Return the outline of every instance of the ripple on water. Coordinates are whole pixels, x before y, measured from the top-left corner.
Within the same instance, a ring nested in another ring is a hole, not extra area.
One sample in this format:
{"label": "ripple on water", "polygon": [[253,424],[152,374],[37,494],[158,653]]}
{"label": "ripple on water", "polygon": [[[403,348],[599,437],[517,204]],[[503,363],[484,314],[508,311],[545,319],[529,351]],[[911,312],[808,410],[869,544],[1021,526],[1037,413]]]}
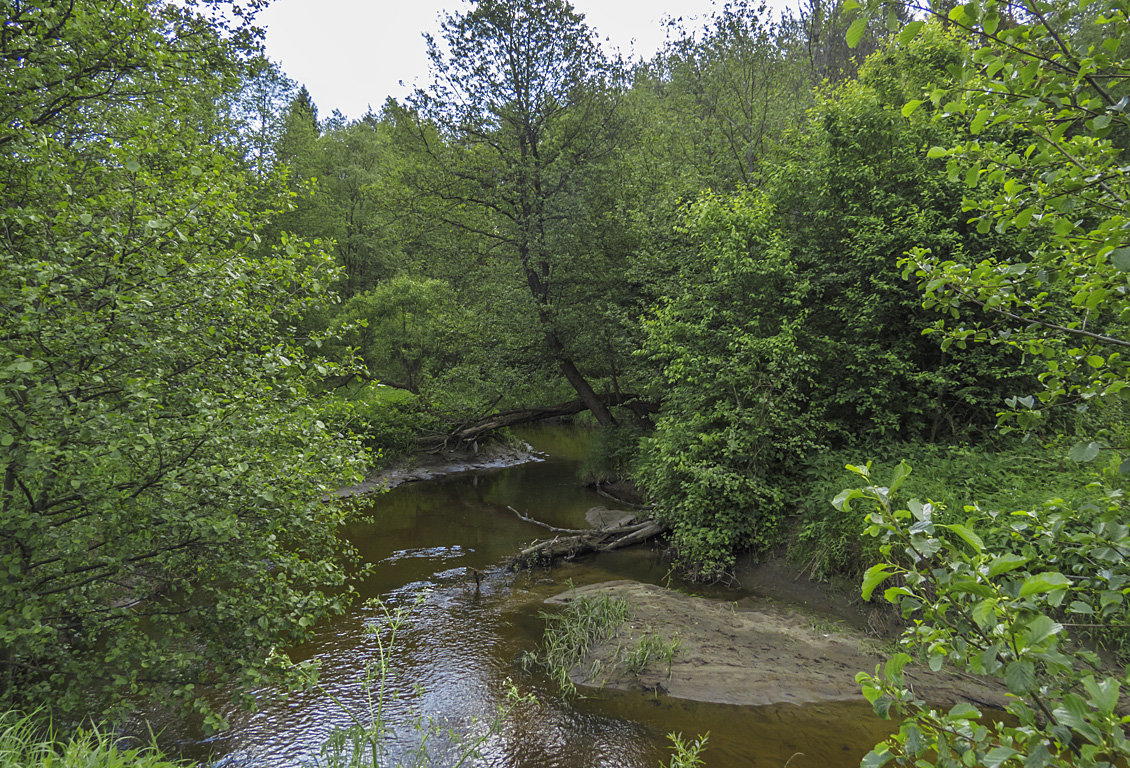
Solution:
{"label": "ripple on water", "polygon": [[[411,607],[411,619],[393,645],[384,712],[395,751],[411,750],[418,736],[412,725],[420,713],[464,733],[482,735],[499,707],[507,706],[511,678],[530,699],[514,707],[482,747],[491,768],[652,768],[668,755],[667,732],[711,733],[711,768],[757,767],[828,768],[855,766],[876,738],[877,729],[868,718],[866,704],[808,708],[747,708],[697,704],[631,692],[585,691],[581,698],[563,701],[548,679],[523,672],[517,659],[539,641],[541,601],[571,578],[579,584],[623,578],[662,583],[669,565],[642,549],[572,564],[554,571],[515,576],[499,566],[511,553],[545,531],[515,518],[508,505],[565,528],[583,525],[585,510],[608,502],[575,482],[583,432],[557,429],[542,433],[571,447],[568,461],[527,433],[525,439],[551,453],[549,460],[490,473],[407,485],[373,498],[371,511],[346,528],[352,542],[374,569],[355,584],[362,598],[379,597],[390,609]],[[221,768],[286,768],[316,765],[319,747],[334,728],[349,726],[352,716],[364,717],[370,702],[364,669],[378,660],[384,620],[379,609],[361,600],[348,613],[318,626],[310,642],[291,650],[292,659],[319,662],[319,687],[291,693],[268,689],[255,692],[258,712],[239,710],[232,691],[220,691],[215,702],[233,727],[210,740],[177,722],[167,726],[163,740],[190,758],[213,755]],[[420,592],[428,594],[425,602],[412,608]],[[480,572],[477,584],[470,569]]]}

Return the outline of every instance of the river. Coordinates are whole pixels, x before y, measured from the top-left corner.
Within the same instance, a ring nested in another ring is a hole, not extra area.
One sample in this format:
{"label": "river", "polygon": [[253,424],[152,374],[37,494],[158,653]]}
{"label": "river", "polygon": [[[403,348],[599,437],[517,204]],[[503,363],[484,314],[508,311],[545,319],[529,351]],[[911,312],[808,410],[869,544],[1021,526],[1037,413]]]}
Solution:
{"label": "river", "polygon": [[[577,472],[586,441],[584,431],[546,426],[523,435],[547,456],[541,461],[481,474],[468,474],[405,485],[374,497],[345,532],[373,571],[355,584],[363,599],[378,598],[389,608],[415,606],[392,651],[385,704],[392,752],[410,750],[420,737],[413,727],[417,712],[459,732],[486,736],[482,751],[487,765],[503,768],[654,768],[671,755],[666,734],[674,730],[689,736],[710,731],[705,763],[712,768],[830,768],[856,766],[884,730],[865,703],[744,707],[704,704],[644,693],[581,689],[580,697],[564,700],[552,682],[536,671],[523,671],[521,655],[537,646],[544,626],[542,600],[569,587],[614,579],[636,579],[723,599],[736,599],[746,593],[685,584],[672,577],[658,550],[644,547],[592,557],[546,570],[514,574],[500,566],[521,544],[544,535],[544,530],[518,519],[508,506],[559,527],[582,527],[587,509],[610,502],[578,484]],[[344,727],[368,705],[364,666],[378,657],[376,639],[368,627],[381,624],[381,610],[360,600],[350,613],[319,626],[312,641],[288,653],[295,660],[316,660],[320,667],[319,687],[295,693],[266,690],[255,692],[257,711],[247,712],[233,702],[220,704],[231,728],[209,739],[184,733],[167,746],[189,758],[210,759],[223,768],[279,768],[320,765],[319,748],[334,728]],[[526,699],[513,707],[492,734],[486,725],[508,701],[509,680]],[[484,573],[478,587],[469,568]],[[235,698],[221,691],[218,702]]]}

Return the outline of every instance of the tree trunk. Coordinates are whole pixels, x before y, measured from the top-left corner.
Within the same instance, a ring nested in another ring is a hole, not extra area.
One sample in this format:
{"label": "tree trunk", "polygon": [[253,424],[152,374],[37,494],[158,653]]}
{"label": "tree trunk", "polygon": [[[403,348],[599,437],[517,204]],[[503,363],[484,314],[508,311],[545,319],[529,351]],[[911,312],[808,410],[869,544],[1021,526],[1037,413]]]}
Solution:
{"label": "tree trunk", "polygon": [[545,333],[548,345],[563,374],[601,426],[607,427],[616,423],[611,411],[597,395],[591,386],[578,370],[570,358],[566,355],[562,344],[553,331],[547,329]]}

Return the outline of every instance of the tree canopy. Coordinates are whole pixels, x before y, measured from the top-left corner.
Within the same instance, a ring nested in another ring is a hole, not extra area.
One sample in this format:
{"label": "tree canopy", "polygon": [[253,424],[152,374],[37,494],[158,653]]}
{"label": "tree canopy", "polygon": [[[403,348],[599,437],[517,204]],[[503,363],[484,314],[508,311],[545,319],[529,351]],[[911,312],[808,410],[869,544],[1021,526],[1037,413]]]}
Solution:
{"label": "tree canopy", "polygon": [[198,705],[202,686],[221,678],[255,684],[266,670],[271,647],[301,639],[316,618],[340,607],[341,555],[334,528],[341,512],[319,497],[355,474],[361,457],[356,446],[325,426],[310,387],[321,378],[300,342],[280,332],[324,297],[335,273],[324,255],[294,240],[277,249],[262,247],[257,232],[269,211],[252,206],[269,194],[237,156],[212,143],[216,97],[237,82],[246,43],[193,6],[124,1],[9,5],[4,26],[3,158],[0,162],[0,306],[0,413],[2,491],[0,495],[0,700],[7,706],[46,706],[62,721],[121,710],[139,696],[160,694],[169,700]]}

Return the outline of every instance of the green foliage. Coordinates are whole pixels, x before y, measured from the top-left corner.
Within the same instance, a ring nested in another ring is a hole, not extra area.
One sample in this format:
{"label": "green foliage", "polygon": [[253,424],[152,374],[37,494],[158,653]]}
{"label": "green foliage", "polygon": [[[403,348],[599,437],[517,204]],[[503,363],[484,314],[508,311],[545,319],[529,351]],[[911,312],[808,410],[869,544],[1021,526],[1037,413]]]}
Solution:
{"label": "green foliage", "polygon": [[477,0],[464,14],[447,14],[442,26],[443,43],[428,39],[434,79],[429,91],[417,90],[412,102],[421,119],[416,142],[429,159],[428,196],[442,204],[434,210],[447,223],[478,236],[481,251],[498,260],[494,279],[521,287],[520,294],[505,290],[502,296],[519,300],[505,309],[517,313],[529,340],[539,345],[544,360],[553,364],[602,425],[612,424],[612,417],[576,361],[592,349],[608,351],[601,341],[602,330],[590,321],[596,305],[579,301],[585,296],[602,296],[604,287],[617,286],[616,273],[600,267],[619,265],[602,246],[616,239],[615,215],[609,215],[614,199],[600,182],[601,161],[612,152],[616,125],[614,103],[619,68],[605,59],[591,29],[569,4],[560,0]]}
{"label": "green foliage", "polygon": [[1130,531],[1124,523],[1126,511],[1122,492],[1108,492],[1103,503],[1073,507],[1054,501],[1043,511],[1000,511],[967,505],[962,522],[940,522],[933,504],[912,499],[903,507],[895,501],[910,472],[909,464],[899,464],[887,486],[875,485],[869,467],[850,467],[867,485],[840,493],[835,505],[846,512],[861,501],[870,535],[878,537],[884,561],[869,568],[863,579],[864,599],[890,580],[883,596],[913,622],[903,634],[903,643],[913,651],[925,653],[931,669],[951,668],[1002,679],[1012,695],[1007,710],[1016,720],[980,725],[981,711],[969,704],[960,704],[947,712],[936,711],[905,687],[902,669],[911,657],[900,653],[870,675],[860,673],[864,691],[879,715],[903,717],[902,729],[865,759],[879,765],[893,758],[915,766],[932,751],[931,764],[1113,765],[1130,757],[1124,719],[1118,711],[1120,686],[1130,681],[1130,675],[1105,668],[1092,650],[1070,639],[1091,637],[1125,643],[1124,628],[1130,615],[1126,597],[1130,583]]}
{"label": "green foliage", "polygon": [[582,481],[587,484],[613,482],[631,477],[637,457],[640,441],[645,433],[637,421],[620,415],[617,426],[601,429],[594,433],[585,452],[578,472]]}
{"label": "green foliage", "polygon": [[666,301],[644,325],[648,335],[643,351],[660,370],[664,402],[655,433],[641,452],[640,479],[656,501],[657,514],[672,525],[674,544],[684,562],[709,574],[726,569],[739,549],[761,550],[775,544],[785,507],[783,483],[814,450],[872,439],[928,441],[971,438],[991,426],[1004,398],[1035,382],[1033,372],[1009,351],[988,349],[973,357],[952,357],[935,338],[922,336],[933,322],[913,284],[900,274],[898,259],[914,243],[936,242],[957,250],[1006,251],[1014,247],[1001,237],[979,235],[968,228],[959,213],[960,191],[921,153],[942,130],[924,118],[907,120],[900,112],[905,93],[945,73],[945,66],[961,60],[961,46],[932,32],[912,43],[874,55],[861,69],[860,79],[820,93],[806,132],[774,155],[781,162],[762,197],[744,191],[728,198],[706,195],[687,209],[683,227],[686,245],[697,257],[679,259],[682,269]]}
{"label": "green foliage", "polygon": [[[935,519],[945,522],[961,522],[965,507],[974,505],[1009,512],[1015,509],[1046,509],[1045,502],[1069,508],[1081,508],[1106,501],[1095,466],[1068,460],[1062,442],[1044,446],[1004,443],[1001,447],[990,444],[959,446],[940,444],[898,444],[867,447],[867,455],[872,458],[872,474],[885,477],[904,459],[917,469],[903,486],[905,495],[933,500]],[[811,455],[801,470],[789,479],[789,496],[796,500],[796,536],[789,542],[789,557],[814,577],[824,579],[859,578],[865,568],[879,558],[878,539],[859,536],[858,514],[833,507],[827,502],[855,478],[844,466],[857,461],[861,448],[843,448]]]}
{"label": "green foliage", "polygon": [[[1006,421],[1031,428],[1056,404],[1071,403],[1093,415],[1079,426],[1094,426],[1094,417],[1123,418],[1120,397],[1130,381],[1120,352],[1125,345],[1126,283],[1121,256],[1127,242],[1126,128],[1127,9],[1124,3],[1028,3],[1006,10],[993,1],[920,7],[969,42],[972,51],[951,72],[954,82],[927,91],[902,109],[907,116],[931,103],[937,122],[965,124],[971,137],[929,147],[927,157],[948,159],[947,176],[967,187],[963,203],[981,232],[1011,233],[1023,250],[1013,255],[949,252],[923,247],[912,250],[905,269],[920,279],[927,305],[946,317],[935,325],[949,347],[980,341],[1014,347],[1043,362],[1039,396],[1011,397]],[[1108,482],[1093,487],[1101,496],[1081,505],[1053,499],[1043,509],[966,505],[963,518],[936,518],[933,503],[896,504],[897,491],[910,474],[909,465],[899,464],[888,486],[876,486],[868,468],[854,468],[867,486],[840,493],[835,506],[846,512],[863,499],[869,533],[879,539],[881,560],[864,573],[864,597],[889,581],[883,596],[912,621],[902,639],[911,653],[924,654],[934,670],[946,666],[1003,680],[1012,695],[1009,721],[982,725],[978,708],[962,703],[947,712],[935,711],[906,688],[901,670],[912,656],[900,653],[860,682],[879,715],[904,718],[899,732],[868,755],[863,764],[879,766],[893,759],[905,765],[1117,765],[1126,762],[1130,748],[1118,698],[1130,672],[1123,664],[1103,664],[1089,646],[1107,642],[1124,651],[1130,547],[1123,490]],[[1110,452],[1096,439],[1085,439],[1068,452],[1068,460],[1086,463]],[[918,22],[901,36],[907,42],[930,27]],[[969,304],[986,310],[977,320],[961,316]],[[1125,435],[1125,425],[1113,423],[1097,434]]]}
{"label": "green foliage", "polygon": [[[1130,379],[1126,361],[1127,318],[1125,296],[1130,266],[1130,186],[1125,171],[1130,129],[1127,38],[1130,31],[1125,3],[1026,4],[1017,23],[1009,23],[994,2],[959,5],[945,15],[946,24],[971,41],[972,53],[955,72],[953,85],[931,88],[906,105],[906,110],[931,110],[938,123],[968,125],[969,138],[931,146],[930,157],[945,158],[948,177],[965,185],[964,207],[980,231],[1006,233],[1024,246],[1023,252],[1004,259],[996,254],[962,254],[920,243],[905,262],[905,270],[918,278],[926,294],[926,305],[949,317],[935,324],[949,346],[981,341],[1011,346],[1044,363],[1037,403],[1013,401],[1014,421],[1024,428],[1040,418],[1052,403],[1119,397]],[[979,322],[955,321],[954,314],[970,304],[986,309]]]}
{"label": "green foliage", "polygon": [[628,650],[618,655],[617,664],[622,666],[629,674],[638,675],[650,666],[654,661],[663,661],[667,676],[670,677],[673,659],[681,647],[681,642],[677,637],[673,637],[669,640],[664,640],[660,634],[652,632],[643,636]]}
{"label": "green foliage", "polygon": [[39,718],[21,715],[13,711],[5,711],[0,716],[0,768],[186,768],[187,763],[168,760],[155,747],[123,748],[111,732],[99,730],[79,730],[62,740],[49,729],[44,730]]}
{"label": "green foliage", "polygon": [[709,737],[709,733],[703,734],[694,739],[685,739],[681,733],[672,732],[667,735],[672,744],[673,754],[667,768],[700,768],[706,764],[701,755],[707,744]]}
{"label": "green foliage", "polygon": [[809,380],[811,361],[795,344],[797,317],[804,316],[790,289],[795,276],[781,237],[769,224],[771,208],[760,195],[748,192],[732,198],[707,196],[688,209],[686,229],[699,249],[700,260],[686,271],[683,292],[670,298],[646,323],[648,338],[644,350],[660,368],[668,390],[654,433],[642,446],[639,479],[656,503],[656,516],[672,525],[672,541],[682,562],[709,578],[730,565],[735,552],[748,546],[762,549],[774,543],[784,498],[769,479],[777,466],[805,455],[814,434],[815,420],[802,399]]}
{"label": "green foliage", "polygon": [[356,350],[373,378],[418,394],[422,386],[458,357],[458,329],[462,325],[454,291],[445,281],[430,279],[419,280],[400,275],[382,283],[368,291],[354,295],[345,305],[336,319],[350,330],[341,337]]}
{"label": "green foliage", "polygon": [[[326,256],[291,238],[272,250],[259,245],[257,232],[267,214],[251,207],[277,194],[242,170],[243,161],[209,143],[213,95],[229,85],[211,67],[239,68],[219,30],[184,7],[120,2],[112,13],[97,2],[21,9],[4,27],[26,48],[26,57],[2,65],[14,84],[0,96],[0,110],[15,116],[0,131],[6,152],[0,162],[0,415],[0,705],[50,708],[57,721],[120,714],[148,694],[206,710],[201,688],[220,679],[261,686],[269,647],[301,640],[317,618],[342,608],[344,574],[335,529],[343,513],[319,498],[355,476],[363,458],[356,444],[326,426],[313,392],[332,367],[312,361],[300,343],[280,337],[279,330],[322,303],[335,274]],[[93,73],[70,54],[104,42],[107,54],[127,57]],[[31,60],[41,61],[40,75],[68,91],[62,97],[28,80]]]}
{"label": "green foliage", "polygon": [[818,389],[812,392],[813,406],[822,409],[826,442],[836,444],[868,437],[903,440],[966,440],[991,426],[1004,398],[1034,384],[1032,369],[1006,350],[981,349],[973,356],[951,356],[938,339],[922,336],[936,318],[922,307],[916,286],[901,275],[898,262],[908,248],[927,243],[956,252],[1015,253],[1015,246],[1007,238],[978,235],[967,226],[960,211],[961,188],[941,175],[937,163],[922,156],[923,147],[945,140],[942,129],[920,116],[909,120],[899,113],[907,94],[946,75],[946,67],[961,59],[962,46],[933,31],[904,46],[894,46],[868,59],[857,80],[820,94],[806,133],[783,150],[771,194],[803,288],[800,301],[810,308],[800,344],[816,360]]}

